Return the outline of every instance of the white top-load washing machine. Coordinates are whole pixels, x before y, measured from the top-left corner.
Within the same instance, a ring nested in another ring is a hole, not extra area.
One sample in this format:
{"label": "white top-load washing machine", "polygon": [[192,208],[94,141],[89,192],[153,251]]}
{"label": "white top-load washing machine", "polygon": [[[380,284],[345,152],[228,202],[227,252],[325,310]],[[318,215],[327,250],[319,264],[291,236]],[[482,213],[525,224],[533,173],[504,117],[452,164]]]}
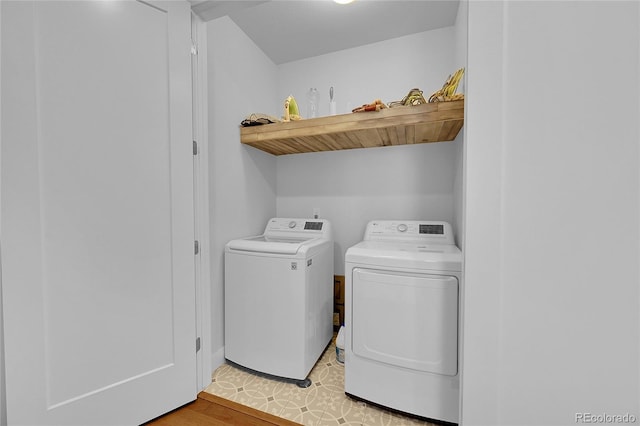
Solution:
{"label": "white top-load washing machine", "polygon": [[451,226],[447,222],[425,221],[372,221],[367,225],[363,241],[348,249],[345,256],[346,291],[345,346],[345,392],[349,395],[404,412],[423,417],[457,424],[459,416],[459,301],[462,258],[461,252],[454,242]]}
{"label": "white top-load washing machine", "polygon": [[225,248],[225,359],[257,372],[292,380],[305,387],[309,385],[308,374],[332,338],[333,332],[333,243],[330,223],[326,220],[314,219],[272,218],[267,224],[264,234],[230,241]]}

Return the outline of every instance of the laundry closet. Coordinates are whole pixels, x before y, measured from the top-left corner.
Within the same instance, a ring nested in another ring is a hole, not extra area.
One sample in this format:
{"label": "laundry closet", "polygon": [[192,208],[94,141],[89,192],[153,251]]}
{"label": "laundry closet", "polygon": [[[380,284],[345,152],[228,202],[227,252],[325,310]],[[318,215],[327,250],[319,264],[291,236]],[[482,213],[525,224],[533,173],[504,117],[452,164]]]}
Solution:
{"label": "laundry closet", "polygon": [[334,255],[335,275],[344,275],[344,256],[346,249],[361,240],[367,222],[374,219],[443,220],[452,223],[457,236],[461,226],[463,127],[455,141],[275,156],[240,143],[238,123],[252,111],[281,116],[283,100],[290,94],[296,98],[304,116],[305,95],[312,86],[320,92],[319,116],[329,115],[329,89],[333,86],[338,114],[351,113],[351,109],[378,98],[386,102],[402,99],[411,88],[418,87],[427,95],[439,89],[449,74],[464,65],[466,27],[459,17],[456,25],[277,65],[272,62],[230,18],[222,17],[207,23],[209,118],[209,139],[212,245],[213,354],[221,359],[224,342],[221,323],[222,277],[223,248],[227,241],[243,235],[259,234],[270,217],[312,217],[314,213],[332,223],[335,246]]}

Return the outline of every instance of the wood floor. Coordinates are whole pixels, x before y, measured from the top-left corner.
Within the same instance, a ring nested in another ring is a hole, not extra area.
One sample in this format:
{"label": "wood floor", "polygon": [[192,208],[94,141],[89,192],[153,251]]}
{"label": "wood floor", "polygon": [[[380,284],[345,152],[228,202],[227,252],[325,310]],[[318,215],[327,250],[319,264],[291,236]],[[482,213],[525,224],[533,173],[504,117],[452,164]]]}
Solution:
{"label": "wood floor", "polygon": [[202,391],[197,400],[165,415],[146,423],[145,426],[215,426],[219,425],[226,426],[299,426],[299,424],[237,403]]}

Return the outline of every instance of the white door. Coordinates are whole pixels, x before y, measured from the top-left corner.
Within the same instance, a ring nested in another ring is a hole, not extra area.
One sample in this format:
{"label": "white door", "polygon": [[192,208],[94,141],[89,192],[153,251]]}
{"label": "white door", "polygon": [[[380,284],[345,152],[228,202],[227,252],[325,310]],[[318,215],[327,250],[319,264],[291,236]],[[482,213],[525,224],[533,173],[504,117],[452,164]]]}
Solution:
{"label": "white door", "polygon": [[196,398],[196,374],[193,191],[193,171],[191,129],[190,17],[188,2],[83,1],[1,2],[2,57],[1,228],[7,406],[8,424],[107,425],[139,424]]}

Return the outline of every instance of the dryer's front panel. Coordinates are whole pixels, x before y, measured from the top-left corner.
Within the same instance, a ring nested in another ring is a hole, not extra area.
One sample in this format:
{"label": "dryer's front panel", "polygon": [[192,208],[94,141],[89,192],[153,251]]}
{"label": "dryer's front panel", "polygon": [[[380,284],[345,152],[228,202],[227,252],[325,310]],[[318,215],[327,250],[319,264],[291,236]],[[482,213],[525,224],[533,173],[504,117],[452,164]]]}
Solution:
{"label": "dryer's front panel", "polygon": [[458,361],[458,279],[454,276],[407,273],[358,268],[354,268],[352,279],[352,344],[354,355],[400,367],[426,372],[452,376],[457,375]]}

